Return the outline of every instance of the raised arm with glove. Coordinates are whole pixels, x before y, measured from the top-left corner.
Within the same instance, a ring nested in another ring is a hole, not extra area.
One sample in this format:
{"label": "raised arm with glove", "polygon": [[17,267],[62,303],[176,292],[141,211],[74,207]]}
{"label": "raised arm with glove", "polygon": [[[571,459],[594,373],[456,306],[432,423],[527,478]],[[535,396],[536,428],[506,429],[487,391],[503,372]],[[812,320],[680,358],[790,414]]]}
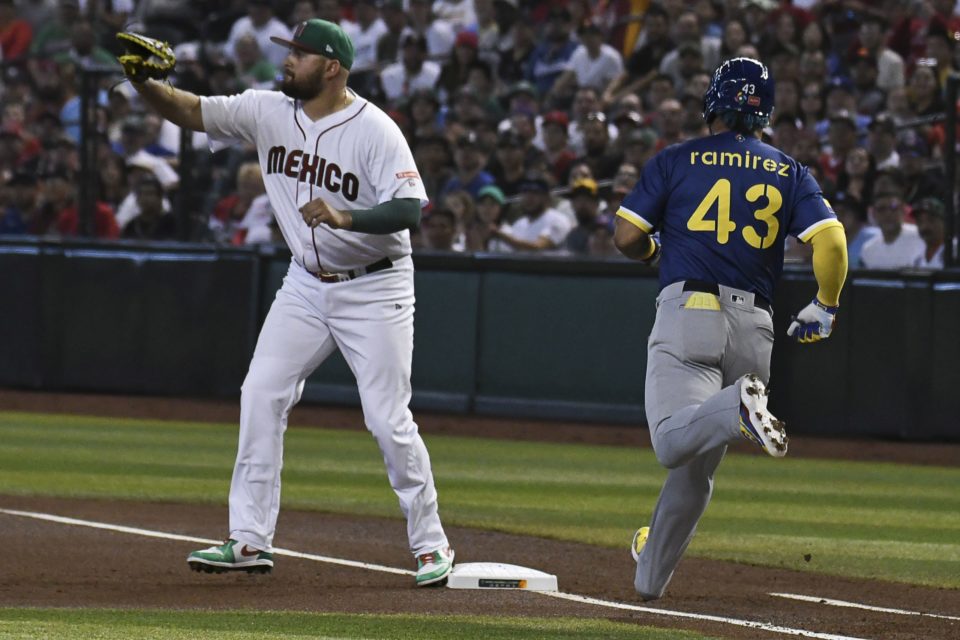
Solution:
{"label": "raised arm with glove", "polygon": [[149,79],[165,80],[175,67],[176,59],[174,52],[168,43],[139,34],[128,32],[121,32],[115,35],[125,48],[125,53],[117,58],[123,69],[126,76],[134,83],[142,83]]}
{"label": "raised arm with glove", "polygon": [[815,234],[810,240],[813,248],[813,267],[819,290],[815,298],[794,317],[786,333],[800,343],[808,343],[817,342],[830,336],[834,326],[839,305],[839,296],[845,280],[848,265],[845,235],[842,226],[832,225]]}

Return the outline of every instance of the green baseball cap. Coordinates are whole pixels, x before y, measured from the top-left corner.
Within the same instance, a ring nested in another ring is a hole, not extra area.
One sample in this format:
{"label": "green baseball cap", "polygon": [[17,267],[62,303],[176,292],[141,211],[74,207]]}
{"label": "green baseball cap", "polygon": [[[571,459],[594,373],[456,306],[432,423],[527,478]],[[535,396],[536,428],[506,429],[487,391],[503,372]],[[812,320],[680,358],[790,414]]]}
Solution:
{"label": "green baseball cap", "polygon": [[274,36],[270,38],[273,42],[310,53],[338,60],[345,69],[350,69],[354,60],[354,44],[340,26],[334,23],[320,19],[311,19],[299,23],[293,33],[293,39],[289,40]]}

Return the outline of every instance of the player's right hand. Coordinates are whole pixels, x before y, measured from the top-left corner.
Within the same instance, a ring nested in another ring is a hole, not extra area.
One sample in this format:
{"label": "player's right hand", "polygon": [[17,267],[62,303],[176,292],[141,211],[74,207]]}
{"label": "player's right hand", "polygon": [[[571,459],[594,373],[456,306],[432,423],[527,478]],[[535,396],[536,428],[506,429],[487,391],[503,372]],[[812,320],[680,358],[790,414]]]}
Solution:
{"label": "player's right hand", "polygon": [[787,331],[787,335],[793,337],[798,343],[812,343],[828,338],[831,334],[835,323],[838,306],[827,306],[819,302],[816,297],[812,302],[805,307],[794,317]]}

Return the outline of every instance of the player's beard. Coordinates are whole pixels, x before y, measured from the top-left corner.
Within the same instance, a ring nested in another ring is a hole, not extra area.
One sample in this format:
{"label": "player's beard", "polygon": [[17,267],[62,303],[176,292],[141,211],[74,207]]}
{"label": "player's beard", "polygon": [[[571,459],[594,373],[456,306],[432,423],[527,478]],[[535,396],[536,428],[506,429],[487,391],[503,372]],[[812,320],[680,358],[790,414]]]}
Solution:
{"label": "player's beard", "polygon": [[305,76],[299,77],[290,77],[285,73],[280,89],[286,95],[297,100],[308,101],[318,96],[324,89],[326,84],[321,69]]}

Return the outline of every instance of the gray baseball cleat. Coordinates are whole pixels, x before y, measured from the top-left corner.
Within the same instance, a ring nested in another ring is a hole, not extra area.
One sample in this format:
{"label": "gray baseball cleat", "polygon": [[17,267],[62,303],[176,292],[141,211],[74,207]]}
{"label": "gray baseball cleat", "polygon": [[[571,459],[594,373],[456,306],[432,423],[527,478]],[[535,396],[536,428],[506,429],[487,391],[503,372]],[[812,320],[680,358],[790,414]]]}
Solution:
{"label": "gray baseball cleat", "polygon": [[775,418],[767,409],[767,400],[769,392],[759,377],[753,374],[748,374],[741,379],[740,393],[741,397],[739,430],[742,436],[758,445],[773,457],[783,457],[787,454],[788,440],[785,430],[785,423]]}

